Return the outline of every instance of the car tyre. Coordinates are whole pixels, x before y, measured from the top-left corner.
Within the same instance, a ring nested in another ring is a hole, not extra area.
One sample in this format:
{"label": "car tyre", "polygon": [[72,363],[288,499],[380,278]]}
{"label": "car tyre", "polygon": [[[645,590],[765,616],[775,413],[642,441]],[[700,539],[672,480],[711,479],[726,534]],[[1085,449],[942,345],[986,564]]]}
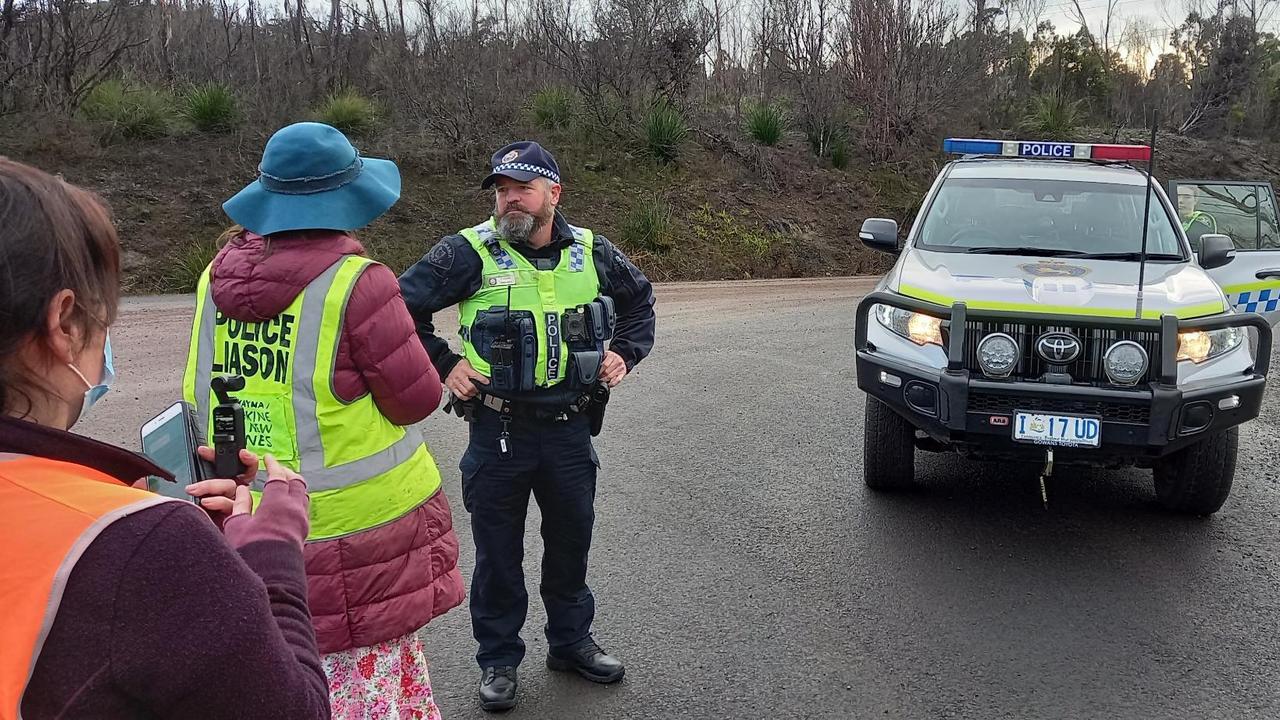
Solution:
{"label": "car tyre", "polygon": [[907,420],[891,409],[888,405],[873,397],[867,396],[865,405],[863,465],[865,485],[875,490],[890,490],[908,488],[914,484],[915,429]]}
{"label": "car tyre", "polygon": [[1156,496],[1161,505],[1174,512],[1195,515],[1210,515],[1219,510],[1229,495],[1234,477],[1238,447],[1239,427],[1232,427],[1224,432],[1213,435],[1156,461],[1153,473]]}

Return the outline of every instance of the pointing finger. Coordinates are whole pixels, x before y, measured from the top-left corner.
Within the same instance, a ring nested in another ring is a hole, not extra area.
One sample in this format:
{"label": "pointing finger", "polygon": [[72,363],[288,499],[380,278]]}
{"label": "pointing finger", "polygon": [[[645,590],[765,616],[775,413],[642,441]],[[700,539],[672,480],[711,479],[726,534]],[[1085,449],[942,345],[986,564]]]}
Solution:
{"label": "pointing finger", "polygon": [[248,514],[252,513],[252,496],[247,486],[239,485],[236,489],[235,499],[232,505],[231,515],[233,516]]}

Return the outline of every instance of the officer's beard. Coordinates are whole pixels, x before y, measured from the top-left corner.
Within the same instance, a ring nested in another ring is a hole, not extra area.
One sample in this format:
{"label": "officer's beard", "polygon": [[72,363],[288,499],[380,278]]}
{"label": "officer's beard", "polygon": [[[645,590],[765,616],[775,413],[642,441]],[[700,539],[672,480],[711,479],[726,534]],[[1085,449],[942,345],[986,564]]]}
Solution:
{"label": "officer's beard", "polygon": [[509,211],[499,218],[498,226],[499,233],[510,242],[527,243],[533,231],[536,220],[534,216],[520,211]]}
{"label": "officer's beard", "polygon": [[552,214],[549,201],[537,214],[529,213],[522,210],[509,210],[498,218],[497,228],[500,234],[510,242],[527,243],[532,235],[550,223]]}

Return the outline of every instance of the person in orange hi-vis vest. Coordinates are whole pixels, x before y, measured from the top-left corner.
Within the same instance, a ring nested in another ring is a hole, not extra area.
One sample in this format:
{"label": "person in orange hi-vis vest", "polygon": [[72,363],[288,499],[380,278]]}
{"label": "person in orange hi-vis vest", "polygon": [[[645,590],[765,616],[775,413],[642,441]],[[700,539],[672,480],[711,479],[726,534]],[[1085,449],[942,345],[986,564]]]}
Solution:
{"label": "person in orange hi-vis vest", "polygon": [[59,718],[329,718],[329,694],[308,612],[302,546],[309,529],[307,485],[301,477],[264,457],[269,478],[256,511],[246,483],[258,472],[258,457],[246,452],[241,457],[249,469],[241,478],[208,480],[186,488],[199,504],[160,496],[145,490],[147,476],[173,477],[135,453],[68,432],[103,397],[115,379],[108,329],[116,317],[119,294],[119,246],[107,207],[94,195],[37,169],[0,157],[0,462],[0,546],[6,549],[0,568],[0,720]]}

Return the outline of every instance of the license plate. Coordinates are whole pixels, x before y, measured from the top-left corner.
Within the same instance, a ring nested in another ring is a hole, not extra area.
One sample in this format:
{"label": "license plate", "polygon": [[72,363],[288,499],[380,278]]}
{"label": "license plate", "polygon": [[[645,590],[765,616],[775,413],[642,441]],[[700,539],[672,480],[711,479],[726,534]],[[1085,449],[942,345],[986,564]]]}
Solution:
{"label": "license plate", "polygon": [[1100,419],[1096,417],[1017,412],[1014,419],[1013,436],[1014,440],[1039,444],[1078,447],[1096,447],[1100,446],[1101,424]]}

